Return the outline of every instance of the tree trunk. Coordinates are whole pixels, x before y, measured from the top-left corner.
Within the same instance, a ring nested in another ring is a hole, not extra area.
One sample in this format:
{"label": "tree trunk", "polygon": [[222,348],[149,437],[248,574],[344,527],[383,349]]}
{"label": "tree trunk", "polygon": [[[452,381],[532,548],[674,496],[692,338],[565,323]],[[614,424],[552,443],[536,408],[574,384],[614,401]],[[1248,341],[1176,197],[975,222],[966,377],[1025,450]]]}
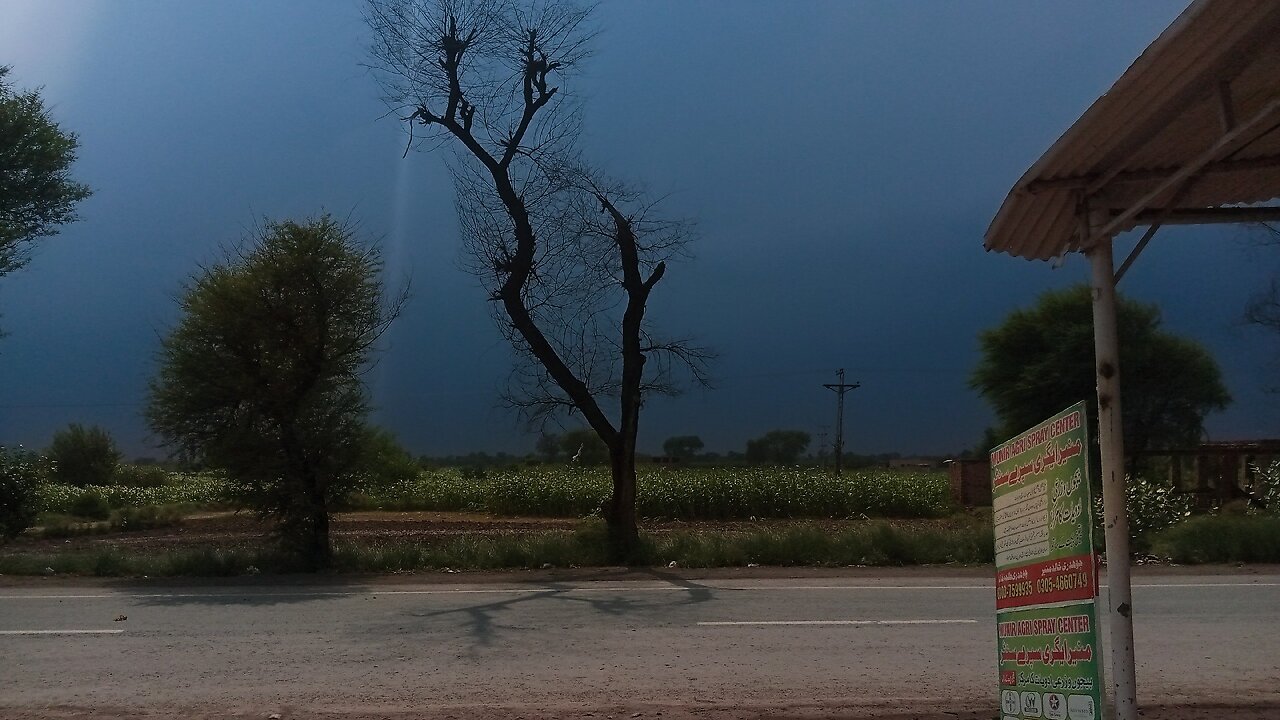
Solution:
{"label": "tree trunk", "polygon": [[310,510],[311,515],[308,525],[309,535],[306,542],[306,551],[307,561],[311,569],[324,569],[330,567],[332,560],[332,549],[329,532],[329,519],[326,505],[322,492],[314,490]]}
{"label": "tree trunk", "polygon": [[646,358],[641,344],[642,324],[649,293],[665,272],[665,263],[659,263],[647,280],[642,275],[636,239],[630,221],[602,194],[599,198],[605,211],[611,215],[615,224],[615,239],[619,252],[623,277],[622,285],[627,294],[627,304],[620,327],[622,362],[619,427],[615,442],[610,445],[614,487],[613,506],[609,526],[611,550],[615,560],[632,560],[638,547],[638,530],[636,524],[636,451],[640,410],[643,400],[642,384]]}
{"label": "tree trunk", "polygon": [[611,471],[613,490],[606,518],[609,545],[608,552],[611,562],[625,564],[633,561],[639,541],[635,503],[637,480],[633,437],[630,451],[625,450],[623,441],[618,443],[618,447],[610,449]]}

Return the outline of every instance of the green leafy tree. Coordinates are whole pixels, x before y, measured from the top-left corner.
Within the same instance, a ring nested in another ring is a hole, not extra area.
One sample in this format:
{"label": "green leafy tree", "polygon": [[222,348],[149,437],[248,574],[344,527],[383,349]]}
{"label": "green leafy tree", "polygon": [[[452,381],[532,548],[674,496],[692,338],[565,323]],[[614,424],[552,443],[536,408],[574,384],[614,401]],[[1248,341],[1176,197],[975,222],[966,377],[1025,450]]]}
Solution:
{"label": "green leafy tree", "polygon": [[37,487],[48,471],[46,460],[20,448],[7,448],[0,445],[0,539],[9,539],[15,537],[32,524],[37,516]]}
{"label": "green leafy tree", "polygon": [[559,437],[562,457],[572,463],[583,465],[599,465],[608,463],[610,458],[608,446],[602,441],[594,431],[588,428],[579,428],[564,432]]}
{"label": "green leafy tree", "polygon": [[[971,385],[992,404],[1000,422],[994,437],[1009,438],[1082,399],[1087,401],[1096,428],[1096,383],[1091,291],[1086,285],[1044,293],[1033,308],[1013,311],[1000,325],[980,334],[982,358],[971,377]],[[1188,446],[1198,443],[1203,434],[1203,420],[1208,413],[1225,408],[1231,400],[1214,359],[1199,343],[1162,331],[1159,308],[1118,296],[1117,308],[1122,386],[1122,426],[1128,452]]]}
{"label": "green leafy tree", "polygon": [[667,439],[663,445],[664,455],[684,460],[691,458],[704,448],[704,443],[698,436],[690,435],[688,436],[674,436]]}
{"label": "green leafy tree", "polygon": [[812,440],[807,432],[796,430],[773,430],[760,437],[748,441],[746,449],[746,458],[748,462],[755,464],[794,464],[805,451]]}
{"label": "green leafy tree", "polygon": [[55,433],[45,455],[54,463],[53,478],[58,482],[74,485],[105,485],[110,484],[122,457],[109,433],[98,426],[85,427],[79,424],[70,424],[66,429]]}
{"label": "green leafy tree", "polygon": [[421,467],[417,460],[404,448],[393,433],[381,428],[370,428],[366,442],[365,465],[362,469],[364,484],[385,485],[414,479],[419,475]]}
{"label": "green leafy tree", "polygon": [[21,267],[27,262],[29,247],[35,239],[56,234],[60,226],[76,220],[75,205],[92,193],[88,187],[71,179],[70,169],[75,160],[78,143],[76,135],[62,130],[52,119],[37,90],[16,91],[6,79],[10,71],[9,67],[0,65],[0,277]]}
{"label": "green leafy tree", "polygon": [[180,301],[182,319],[162,342],[158,376],[153,380],[147,414],[152,427],[168,446],[225,470],[241,497],[263,515],[277,518],[283,543],[315,568],[331,561],[328,511],[364,478],[378,448],[386,445],[367,425],[368,403],[362,380],[378,339],[397,315],[405,297],[387,301],[381,279],[382,262],[376,248],[359,242],[348,227],[326,215],[304,222],[267,222],[244,248],[192,278]]}

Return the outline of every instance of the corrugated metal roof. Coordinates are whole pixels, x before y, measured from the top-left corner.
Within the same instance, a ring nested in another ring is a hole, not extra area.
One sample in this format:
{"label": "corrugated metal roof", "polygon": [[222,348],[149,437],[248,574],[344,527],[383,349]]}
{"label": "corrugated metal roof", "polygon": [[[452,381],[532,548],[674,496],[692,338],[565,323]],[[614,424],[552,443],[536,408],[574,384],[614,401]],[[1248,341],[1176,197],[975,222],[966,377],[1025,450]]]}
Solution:
{"label": "corrugated metal roof", "polygon": [[1169,176],[1188,165],[1223,137],[1225,130],[1221,99],[1225,90],[1238,128],[1255,116],[1259,121],[1249,127],[1184,188],[1172,187],[1145,206],[1158,210],[1176,199],[1178,208],[1202,208],[1261,202],[1280,197],[1280,40],[1280,3],[1276,0],[1196,0],[1143,53],[1101,98],[1026,172],[1010,192],[986,233],[985,248],[1029,259],[1049,259],[1080,247],[1078,209],[1083,199],[1093,208],[1127,208],[1157,189]]}

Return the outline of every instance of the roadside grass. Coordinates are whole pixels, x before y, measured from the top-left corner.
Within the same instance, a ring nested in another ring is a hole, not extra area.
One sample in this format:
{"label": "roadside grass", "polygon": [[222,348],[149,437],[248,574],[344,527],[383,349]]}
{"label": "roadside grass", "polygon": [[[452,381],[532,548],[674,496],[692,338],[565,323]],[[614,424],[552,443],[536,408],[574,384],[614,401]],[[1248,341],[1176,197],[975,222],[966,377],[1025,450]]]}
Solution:
{"label": "roadside grass", "polygon": [[[990,525],[979,519],[960,518],[926,526],[900,526],[881,520],[861,522],[836,530],[805,523],[782,528],[734,531],[687,530],[645,533],[632,563],[636,566],[676,566],[694,568],[765,565],[830,567],[852,565],[974,564],[991,562]],[[334,573],[368,573],[589,567],[606,565],[606,533],[602,521],[588,520],[572,531],[546,531],[493,536],[476,535],[445,538],[429,542],[366,542],[342,541],[335,543]],[[276,550],[263,547],[177,549],[157,552],[130,552],[115,547],[54,553],[16,552],[0,555],[0,574],[23,575],[60,574],[118,577],[224,576],[295,572],[301,567],[295,559]]]}
{"label": "roadside grass", "polygon": [[27,536],[37,538],[66,538],[145,530],[180,525],[184,517],[197,509],[194,505],[174,504],[157,506],[128,507],[110,511],[105,520],[59,513],[41,513],[37,518],[35,526],[27,531]]}
{"label": "roadside grass", "polygon": [[1166,557],[1175,562],[1189,564],[1224,562],[1267,563],[1280,563],[1280,515],[1219,514],[1193,517],[1156,534],[1151,541],[1152,552],[1161,557]]}
{"label": "roadside grass", "polygon": [[264,548],[233,549],[197,548],[159,552],[128,552],[115,547],[58,553],[18,553],[0,556],[0,575],[64,575],[110,577],[220,577],[258,574],[260,568],[272,572],[293,572],[301,567],[290,557],[278,551]]}

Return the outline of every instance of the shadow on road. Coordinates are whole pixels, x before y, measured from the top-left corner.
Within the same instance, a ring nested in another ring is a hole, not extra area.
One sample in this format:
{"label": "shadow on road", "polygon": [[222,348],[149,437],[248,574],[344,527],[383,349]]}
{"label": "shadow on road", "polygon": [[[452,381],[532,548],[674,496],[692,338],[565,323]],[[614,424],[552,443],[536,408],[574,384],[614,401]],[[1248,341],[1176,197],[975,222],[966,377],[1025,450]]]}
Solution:
{"label": "shadow on road", "polygon": [[[663,615],[675,608],[696,605],[713,600],[714,589],[691,580],[657,570],[643,569],[636,572],[679,588],[684,592],[656,593],[649,591],[630,598],[625,588],[607,592],[585,588],[579,583],[572,584],[554,581],[527,584],[528,592],[496,600],[437,610],[407,612],[406,616],[422,621],[419,627],[406,627],[403,622],[396,623],[399,632],[427,632],[433,629],[430,619],[462,615],[466,633],[471,637],[473,649],[491,645],[504,625],[500,622],[504,614],[530,602],[547,600],[580,605],[586,610],[614,617]],[[594,578],[588,574],[578,580],[591,582]]]}

